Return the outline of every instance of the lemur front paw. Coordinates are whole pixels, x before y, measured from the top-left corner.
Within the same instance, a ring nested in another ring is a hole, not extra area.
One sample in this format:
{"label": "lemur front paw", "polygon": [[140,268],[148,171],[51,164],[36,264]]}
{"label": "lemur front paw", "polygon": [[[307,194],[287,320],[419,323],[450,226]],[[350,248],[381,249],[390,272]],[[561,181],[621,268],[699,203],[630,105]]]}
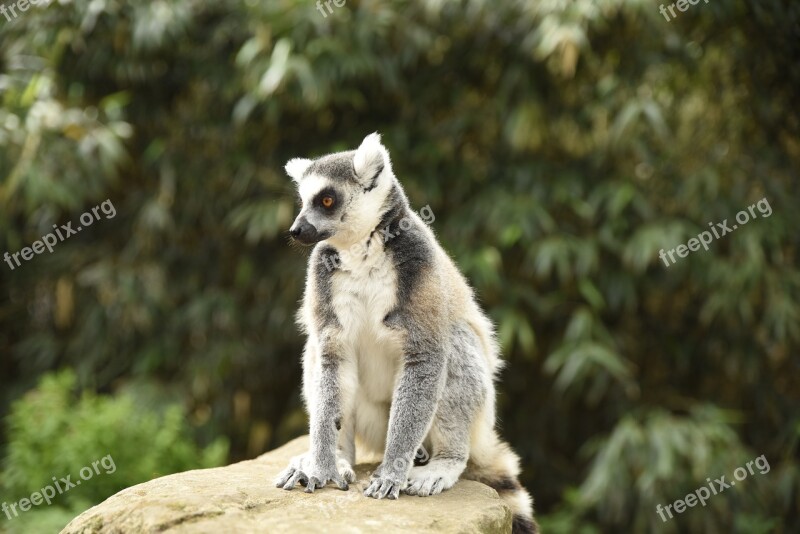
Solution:
{"label": "lemur front paw", "polygon": [[405,477],[392,472],[380,465],[372,475],[370,484],[364,491],[364,496],[380,499],[384,498],[397,499],[405,483]]}
{"label": "lemur front paw", "polygon": [[321,465],[311,460],[308,454],[293,457],[289,465],[275,480],[275,486],[287,490],[293,489],[298,482],[306,487],[305,491],[312,494],[315,489],[324,487],[329,482],[334,482],[342,490],[349,490],[348,482],[354,482],[355,474],[349,464],[343,459],[328,463],[331,465]]}

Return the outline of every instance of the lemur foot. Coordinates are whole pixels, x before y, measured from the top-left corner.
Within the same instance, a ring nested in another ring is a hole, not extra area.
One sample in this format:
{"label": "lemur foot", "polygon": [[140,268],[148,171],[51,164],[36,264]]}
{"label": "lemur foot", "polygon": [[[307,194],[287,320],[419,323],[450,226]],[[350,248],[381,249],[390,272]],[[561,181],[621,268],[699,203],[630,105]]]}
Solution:
{"label": "lemur foot", "polygon": [[458,479],[459,473],[452,469],[444,468],[433,463],[423,466],[413,467],[408,477],[408,486],[404,489],[404,493],[411,495],[416,495],[422,497],[436,495],[452,487]]}
{"label": "lemur foot", "polygon": [[402,483],[399,481],[390,477],[378,477],[372,479],[368,488],[364,492],[365,496],[377,499],[387,498],[390,499],[398,499],[402,487]]}
{"label": "lemur foot", "polygon": [[348,483],[354,483],[356,480],[356,474],[351,465],[348,461],[343,458],[337,458],[337,465],[338,471]]}
{"label": "lemur foot", "polygon": [[371,477],[370,485],[363,492],[365,496],[380,499],[386,498],[391,499],[397,499],[404,484],[404,477],[397,476],[397,474],[381,465],[376,470]]}
{"label": "lemur foot", "polygon": [[277,487],[287,490],[293,489],[297,483],[306,486],[306,493],[313,493],[315,489],[322,488],[329,482],[334,482],[342,490],[349,490],[349,482],[355,482],[355,474],[350,465],[346,460],[339,458],[335,463],[328,467],[322,467],[311,461],[308,454],[304,454],[292,458],[288,467],[278,475],[274,482]]}

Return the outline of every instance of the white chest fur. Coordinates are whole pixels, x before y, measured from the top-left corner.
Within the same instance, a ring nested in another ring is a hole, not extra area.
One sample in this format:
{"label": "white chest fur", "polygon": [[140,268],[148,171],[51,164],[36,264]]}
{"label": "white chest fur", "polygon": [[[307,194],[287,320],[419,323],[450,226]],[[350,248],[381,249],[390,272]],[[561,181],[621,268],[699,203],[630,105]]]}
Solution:
{"label": "white chest fur", "polygon": [[383,320],[396,304],[397,277],[393,264],[378,242],[373,244],[365,253],[342,255],[340,268],[333,276],[332,293],[333,305],[342,328],[342,342],[349,357],[354,359],[357,366],[359,387],[363,395],[373,402],[390,402],[401,361],[401,339],[397,332],[386,327]]}

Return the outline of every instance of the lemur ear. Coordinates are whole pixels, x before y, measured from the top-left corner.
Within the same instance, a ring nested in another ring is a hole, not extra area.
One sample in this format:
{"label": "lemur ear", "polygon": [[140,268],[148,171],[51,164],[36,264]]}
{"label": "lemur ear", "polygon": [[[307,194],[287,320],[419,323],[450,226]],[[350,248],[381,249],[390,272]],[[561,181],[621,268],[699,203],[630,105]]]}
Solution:
{"label": "lemur ear", "polygon": [[287,173],[295,182],[299,182],[305,172],[312,163],[312,160],[304,158],[293,158],[286,163],[285,168]]}
{"label": "lemur ear", "polygon": [[375,187],[377,180],[384,168],[390,164],[389,161],[388,153],[380,141],[380,134],[375,132],[365,137],[355,154],[353,162],[356,178],[362,186],[369,190]]}

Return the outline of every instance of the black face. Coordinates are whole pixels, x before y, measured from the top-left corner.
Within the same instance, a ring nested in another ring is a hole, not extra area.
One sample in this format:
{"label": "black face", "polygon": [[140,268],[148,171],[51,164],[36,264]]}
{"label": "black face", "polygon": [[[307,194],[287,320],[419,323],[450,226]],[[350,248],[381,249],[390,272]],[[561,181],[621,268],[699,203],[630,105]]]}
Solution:
{"label": "black face", "polygon": [[322,234],[304,217],[298,217],[292,226],[289,231],[293,239],[298,242],[305,245],[310,245],[319,242],[327,237],[321,237]]}
{"label": "black face", "polygon": [[317,193],[313,198],[310,205],[305,207],[292,226],[289,232],[293,239],[302,244],[309,245],[325,240],[332,236],[336,230],[337,216],[342,210],[341,200],[342,196],[334,187],[326,187]]}
{"label": "black face", "polygon": [[322,190],[314,197],[313,204],[314,209],[324,216],[330,216],[339,210],[339,196],[336,190],[331,187],[329,187]]}

